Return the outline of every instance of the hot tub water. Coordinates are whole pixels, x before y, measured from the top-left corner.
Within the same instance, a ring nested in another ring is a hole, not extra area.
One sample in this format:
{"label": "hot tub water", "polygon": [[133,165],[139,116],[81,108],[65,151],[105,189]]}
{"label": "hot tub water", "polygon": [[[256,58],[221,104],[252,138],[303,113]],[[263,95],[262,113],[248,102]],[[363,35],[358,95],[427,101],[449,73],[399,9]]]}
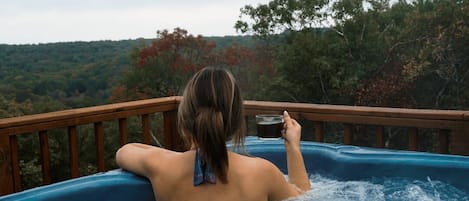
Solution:
{"label": "hot tub water", "polygon": [[356,181],[342,181],[325,177],[318,174],[314,174],[310,178],[312,185],[312,189],[308,191],[303,195],[297,198],[287,200],[290,201],[469,201],[469,194],[449,184],[439,181],[435,181],[430,178],[426,180],[412,180],[405,178],[373,178],[368,180]]}

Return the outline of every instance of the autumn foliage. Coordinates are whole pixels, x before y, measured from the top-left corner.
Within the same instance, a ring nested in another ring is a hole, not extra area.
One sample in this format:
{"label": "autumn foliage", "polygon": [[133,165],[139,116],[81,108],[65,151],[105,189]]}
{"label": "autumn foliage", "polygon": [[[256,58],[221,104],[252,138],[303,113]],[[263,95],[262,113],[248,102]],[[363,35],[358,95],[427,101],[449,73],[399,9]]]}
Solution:
{"label": "autumn foliage", "polygon": [[158,39],[153,41],[151,45],[140,50],[138,56],[138,67],[151,66],[154,59],[159,58],[166,58],[170,65],[172,71],[190,72],[196,71],[206,65],[210,59],[212,50],[215,48],[215,44],[210,41],[204,40],[201,35],[195,36],[191,35],[185,30],[177,28],[171,34],[166,30],[162,31],[158,31]]}
{"label": "autumn foliage", "polygon": [[357,100],[357,105],[374,106],[399,107],[405,107],[410,108],[415,107],[415,103],[410,98],[409,90],[411,86],[410,82],[404,80],[400,74],[391,74],[389,75],[385,75],[382,77],[374,78],[363,83],[359,88],[356,94]]}
{"label": "autumn foliage", "polygon": [[111,100],[112,102],[141,99],[176,95],[180,94],[188,78],[197,71],[206,66],[216,66],[229,69],[238,79],[241,86],[247,91],[251,90],[256,85],[252,80],[260,74],[274,74],[271,56],[266,48],[257,47],[251,48],[234,43],[230,46],[222,49],[216,50],[216,42],[210,41],[199,35],[195,37],[183,29],[177,28],[172,32],[165,30],[157,32],[157,38],[150,45],[139,48],[134,58],[134,64],[132,68],[124,77],[122,84],[113,89]]}

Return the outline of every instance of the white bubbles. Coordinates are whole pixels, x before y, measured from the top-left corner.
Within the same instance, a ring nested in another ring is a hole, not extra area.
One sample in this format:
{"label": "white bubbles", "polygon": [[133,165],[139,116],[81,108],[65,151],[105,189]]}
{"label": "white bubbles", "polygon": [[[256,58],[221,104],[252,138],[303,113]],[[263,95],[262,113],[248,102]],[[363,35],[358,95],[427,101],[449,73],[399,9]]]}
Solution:
{"label": "white bubbles", "polygon": [[404,178],[374,178],[362,181],[341,181],[324,177],[320,175],[312,175],[310,179],[312,183],[312,189],[301,196],[294,199],[290,199],[289,201],[347,201],[407,201],[411,200],[424,201],[469,201],[469,194],[458,189],[448,184],[438,181],[432,181],[429,177],[426,181],[416,180],[412,180]]}
{"label": "white bubbles", "polygon": [[326,178],[319,175],[314,175],[310,178],[312,182],[312,189],[299,198],[298,200],[304,201],[308,200],[343,201],[355,200],[360,201],[384,201],[383,186],[364,181],[340,181]]}

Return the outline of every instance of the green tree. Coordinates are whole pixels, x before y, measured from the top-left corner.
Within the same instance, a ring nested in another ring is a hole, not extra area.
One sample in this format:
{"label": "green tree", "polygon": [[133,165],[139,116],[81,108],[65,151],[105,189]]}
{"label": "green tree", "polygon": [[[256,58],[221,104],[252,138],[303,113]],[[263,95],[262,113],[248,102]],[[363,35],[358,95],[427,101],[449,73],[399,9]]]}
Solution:
{"label": "green tree", "polygon": [[[469,1],[416,1],[413,5],[412,17],[407,19],[405,37],[407,41],[402,43],[398,50],[402,52],[402,59],[405,64],[403,69],[403,73],[409,81],[412,81],[413,85],[412,89],[413,98],[419,102],[419,107],[434,108],[457,109],[464,109],[469,107],[468,79],[469,73],[469,36]],[[425,91],[419,90],[423,88],[427,89]]]}
{"label": "green tree", "polygon": [[389,17],[385,20],[381,17],[377,19],[378,12],[385,12],[387,1],[372,1],[368,7],[361,1],[314,1],[294,0],[288,1],[274,0],[265,5],[261,5],[257,7],[247,6],[241,10],[241,18],[248,16],[252,21],[239,20],[234,27],[243,32],[253,32],[263,37],[276,32],[281,34],[272,36],[277,37],[279,41],[274,63],[279,72],[277,79],[273,81],[275,89],[284,89],[282,93],[288,95],[280,98],[292,101],[327,103],[353,104],[353,95],[359,87],[360,81],[367,77],[371,77],[385,65],[386,46],[380,42],[388,35],[383,33],[391,30],[385,24],[393,21]]}

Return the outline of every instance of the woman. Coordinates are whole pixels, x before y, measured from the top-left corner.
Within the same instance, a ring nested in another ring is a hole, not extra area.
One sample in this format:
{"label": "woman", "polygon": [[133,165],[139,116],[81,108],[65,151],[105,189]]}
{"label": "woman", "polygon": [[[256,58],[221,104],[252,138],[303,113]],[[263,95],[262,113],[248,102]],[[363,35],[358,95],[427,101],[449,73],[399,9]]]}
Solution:
{"label": "woman", "polygon": [[227,150],[226,141],[231,139],[239,147],[244,146],[245,124],[243,110],[243,104],[240,91],[231,73],[223,69],[208,67],[196,73],[187,84],[178,111],[178,125],[183,137],[187,143],[189,150],[185,152],[176,152],[143,144],[135,143],[128,144],[119,149],[116,154],[117,164],[122,168],[148,178],[152,185],[155,197],[159,201],[184,200],[223,200],[227,201],[234,200],[254,201],[267,200],[282,200],[296,196],[310,189],[310,183],[305,168],[299,145],[301,134],[301,126],[284,111],[284,125],[285,131],[283,135],[287,156],[289,184],[279,169],[269,161],[260,158],[244,156]]}

